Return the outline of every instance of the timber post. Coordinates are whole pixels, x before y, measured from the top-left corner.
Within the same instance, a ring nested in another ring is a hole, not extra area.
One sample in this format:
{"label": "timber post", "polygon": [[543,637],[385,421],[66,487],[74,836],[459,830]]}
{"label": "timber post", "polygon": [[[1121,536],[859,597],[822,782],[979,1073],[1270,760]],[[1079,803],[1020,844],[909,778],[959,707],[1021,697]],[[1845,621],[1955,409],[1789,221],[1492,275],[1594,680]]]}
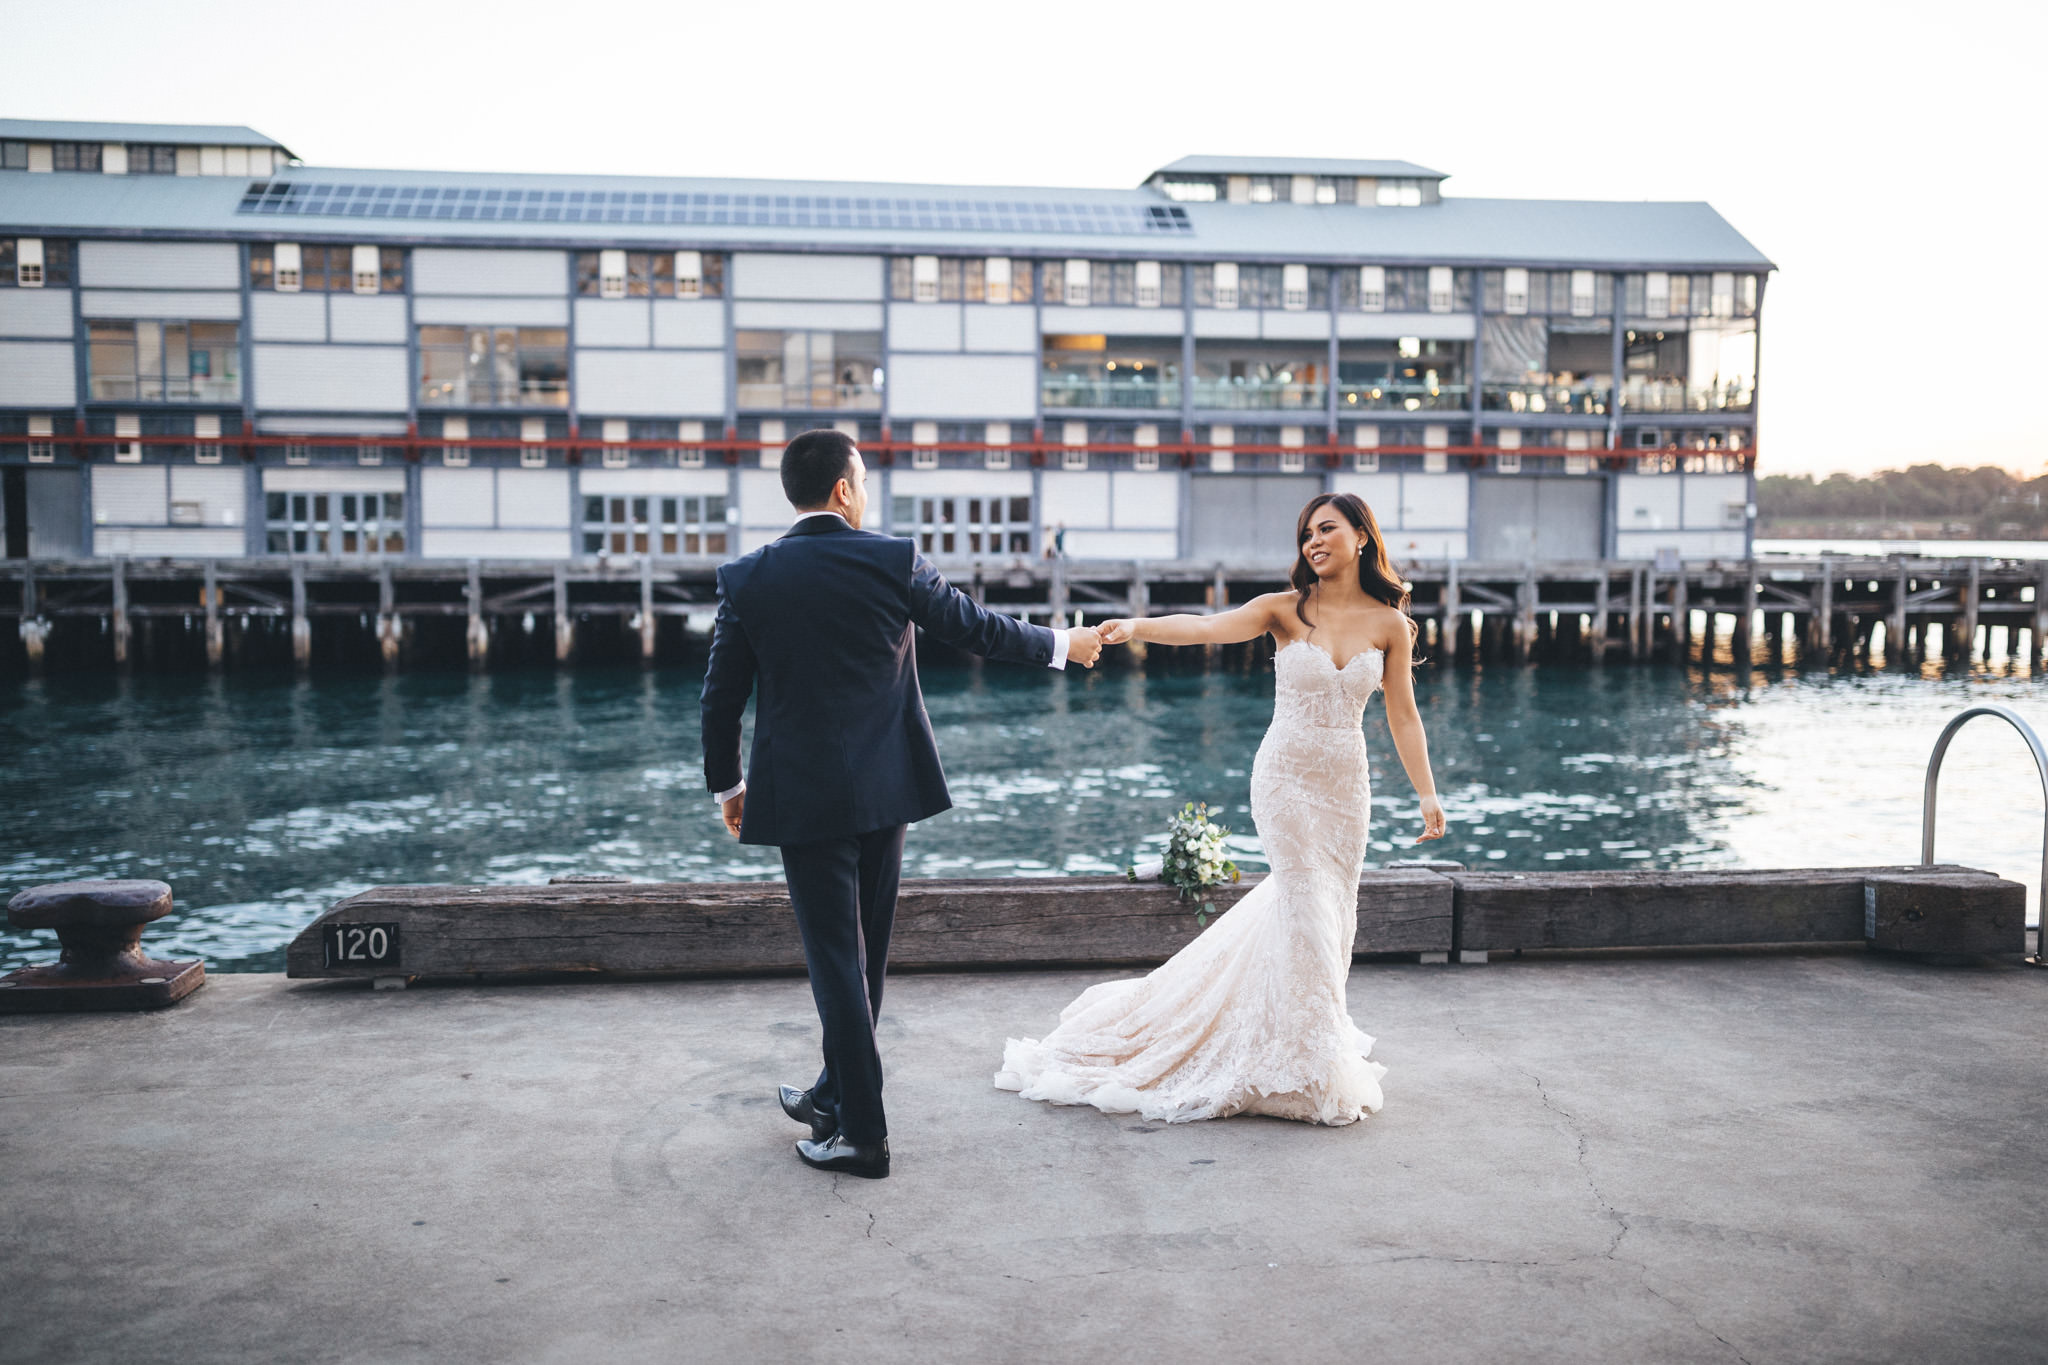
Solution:
{"label": "timber post", "polygon": [[1517,593],[1517,611],[1514,626],[1514,647],[1515,661],[1519,664],[1530,663],[1536,632],[1536,616],[1537,586],[1533,561],[1525,562],[1523,574]]}
{"label": "timber post", "polygon": [[574,623],[569,611],[566,571],[566,565],[558,563],[553,566],[553,619],[555,660],[559,663],[568,663],[572,657],[574,641]]}
{"label": "timber post", "polygon": [[[1129,598],[1129,615],[1135,620],[1141,620],[1150,616],[1149,586],[1145,578],[1143,562],[1133,561]],[[1147,656],[1145,641],[1133,639],[1128,646],[1134,658],[1142,662]]]}
{"label": "timber post", "polygon": [[1064,557],[1056,553],[1051,565],[1049,588],[1049,602],[1054,628],[1064,627],[1067,623],[1068,598],[1066,579],[1066,563]]}
{"label": "timber post", "polygon": [[1461,627],[1461,596],[1458,560],[1453,559],[1448,562],[1447,580],[1443,593],[1442,626],[1439,632],[1439,649],[1448,651],[1451,660],[1455,662],[1458,656]]}
{"label": "timber post", "polygon": [[1752,649],[1753,619],[1755,615],[1759,585],[1759,565],[1753,558],[1748,562],[1740,608],[1732,638],[1739,668],[1749,666]]}
{"label": "timber post", "polygon": [[1674,576],[1671,594],[1671,648],[1673,660],[1682,664],[1688,661],[1690,641],[1690,612],[1687,574],[1682,569]]}
{"label": "timber post", "polygon": [[33,676],[41,676],[44,664],[44,647],[48,632],[48,623],[41,615],[39,593],[32,560],[25,560],[21,597],[21,614],[19,620],[19,632],[24,644],[30,671]]}
{"label": "timber post", "polygon": [[1892,609],[1887,621],[1887,642],[1886,661],[1888,666],[1903,666],[1908,662],[1909,650],[1907,644],[1907,610],[1908,582],[1903,555],[1893,557],[1896,574]]}
{"label": "timber post", "polygon": [[124,670],[130,663],[131,630],[125,556],[115,556],[113,560],[111,589],[112,603],[112,638],[115,664]]}
{"label": "timber post", "polygon": [[1833,562],[1824,554],[1821,558],[1821,579],[1813,619],[1815,653],[1824,662],[1831,656],[1833,647]]}
{"label": "timber post", "polygon": [[467,602],[467,625],[466,638],[468,659],[472,668],[481,669],[487,663],[489,639],[482,612],[483,598],[481,582],[480,561],[473,559],[468,561],[465,594]]}
{"label": "timber post", "polygon": [[1597,665],[1604,665],[1608,644],[1609,634],[1611,585],[1609,564],[1602,560],[1595,588],[1595,604],[1591,635],[1592,652],[1591,661]]}
{"label": "timber post", "polygon": [[390,561],[380,559],[378,567],[379,606],[376,630],[383,662],[387,671],[395,670],[398,664],[400,648],[399,619],[395,611],[395,589]]}
{"label": "timber post", "polygon": [[[1977,636],[1979,628],[1979,601],[1981,594],[1981,561],[1973,557],[1969,563],[1969,574],[1963,606],[1960,660],[1966,667],[1975,661],[1977,650]],[[1987,640],[1986,656],[1989,651]]]}
{"label": "timber post", "polygon": [[292,649],[295,667],[302,671],[309,668],[311,659],[311,641],[310,622],[307,609],[307,591],[304,560],[295,558],[291,564],[291,627]]}
{"label": "timber post", "polygon": [[653,664],[656,644],[656,617],[654,611],[653,576],[652,555],[642,555],[640,561],[640,609],[638,618],[640,642],[640,656],[643,666]]}
{"label": "timber post", "polygon": [[2039,676],[2043,655],[2042,643],[2044,627],[2048,627],[2048,561],[2044,561],[2039,567],[2035,582],[2030,646],[2030,673]]}
{"label": "timber post", "polygon": [[222,623],[220,613],[220,593],[216,560],[209,559],[205,562],[202,595],[204,610],[206,659],[210,670],[219,671],[223,665],[224,643]]}
{"label": "timber post", "polygon": [[1644,595],[1644,570],[1638,566],[1631,569],[1629,601],[1627,610],[1628,648],[1631,661],[1638,661],[1642,658],[1644,633],[1642,624]]}

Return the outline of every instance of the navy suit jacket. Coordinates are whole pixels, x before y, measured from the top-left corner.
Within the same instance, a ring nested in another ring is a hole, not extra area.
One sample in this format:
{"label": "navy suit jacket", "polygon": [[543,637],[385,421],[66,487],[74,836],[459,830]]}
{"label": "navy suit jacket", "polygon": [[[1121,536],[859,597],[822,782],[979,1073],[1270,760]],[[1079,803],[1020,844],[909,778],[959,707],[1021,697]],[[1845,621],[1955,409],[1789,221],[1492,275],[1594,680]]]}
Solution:
{"label": "navy suit jacket", "polygon": [[741,781],[741,722],[750,693],[758,694],[740,841],[751,844],[790,845],[868,832],[928,818],[952,805],[916,673],[914,626],[961,650],[999,660],[1050,666],[1054,652],[1053,631],[989,611],[947,583],[910,541],[853,529],[836,516],[803,519],[780,539],[719,569],[719,602],[700,705],[707,790],[728,791]]}

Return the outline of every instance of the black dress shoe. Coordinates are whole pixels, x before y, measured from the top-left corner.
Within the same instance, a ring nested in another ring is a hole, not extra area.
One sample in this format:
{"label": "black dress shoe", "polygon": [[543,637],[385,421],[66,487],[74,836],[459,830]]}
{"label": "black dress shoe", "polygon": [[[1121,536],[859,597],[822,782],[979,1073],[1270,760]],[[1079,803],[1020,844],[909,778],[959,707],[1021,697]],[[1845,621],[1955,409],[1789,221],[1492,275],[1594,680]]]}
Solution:
{"label": "black dress shoe", "polygon": [[838,1129],[835,1117],[819,1113],[809,1092],[787,1085],[780,1085],[778,1089],[778,1097],[783,1111],[791,1118],[810,1127],[813,1142],[823,1142]]}
{"label": "black dress shoe", "polygon": [[890,1172],[890,1154],[887,1138],[873,1144],[857,1144],[848,1142],[839,1133],[835,1133],[823,1142],[800,1140],[795,1144],[798,1155],[806,1164],[818,1169],[872,1179],[886,1178]]}

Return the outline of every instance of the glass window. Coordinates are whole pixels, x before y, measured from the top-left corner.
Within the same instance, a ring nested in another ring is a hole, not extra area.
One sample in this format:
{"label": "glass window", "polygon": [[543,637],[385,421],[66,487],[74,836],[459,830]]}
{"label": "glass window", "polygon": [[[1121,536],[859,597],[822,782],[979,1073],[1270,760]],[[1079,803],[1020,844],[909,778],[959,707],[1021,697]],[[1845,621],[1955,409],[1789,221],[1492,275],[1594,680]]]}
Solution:
{"label": "glass window", "polygon": [[923,553],[938,556],[1024,555],[1031,554],[1032,499],[1028,497],[988,497],[964,495],[894,498],[891,505],[893,534],[912,539]]}
{"label": "glass window", "polygon": [[682,496],[628,493],[617,495],[585,497],[581,544],[585,554],[696,555],[725,555],[730,551],[726,516],[726,499],[722,496]]}
{"label": "glass window", "polygon": [[386,247],[380,249],[379,257],[381,276],[381,291],[387,293],[403,293],[405,286],[405,253],[402,248]]}
{"label": "glass window", "polygon": [[566,330],[557,328],[463,327],[421,326],[418,333],[421,362],[420,403],[440,406],[567,407],[568,395]]}
{"label": "glass window", "polygon": [[88,392],[94,401],[117,400],[239,402],[239,323],[140,320],[131,322],[96,321],[88,324]]}
{"label": "glass window", "polygon": [[380,493],[300,492],[265,494],[265,533],[268,552],[332,558],[401,555],[405,552],[405,494],[396,491]]}
{"label": "glass window", "polygon": [[874,332],[785,331],[741,331],[735,337],[738,406],[745,409],[878,410],[883,380],[881,334]]}

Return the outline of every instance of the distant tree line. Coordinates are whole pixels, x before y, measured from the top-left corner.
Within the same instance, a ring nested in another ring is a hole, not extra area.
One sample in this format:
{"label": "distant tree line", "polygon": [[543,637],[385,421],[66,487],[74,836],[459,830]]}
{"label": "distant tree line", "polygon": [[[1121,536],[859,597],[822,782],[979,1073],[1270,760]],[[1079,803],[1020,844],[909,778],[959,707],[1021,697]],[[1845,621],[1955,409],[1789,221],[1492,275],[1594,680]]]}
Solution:
{"label": "distant tree line", "polygon": [[1760,534],[1798,534],[1803,528],[1837,535],[1857,531],[1881,535],[1893,529],[1909,535],[1944,534],[1982,538],[2048,538],[2048,475],[2028,480],[1997,467],[1960,468],[1923,464],[1861,477],[1837,473],[1819,481],[1810,475],[1770,475],[1758,480],[1758,517]]}

